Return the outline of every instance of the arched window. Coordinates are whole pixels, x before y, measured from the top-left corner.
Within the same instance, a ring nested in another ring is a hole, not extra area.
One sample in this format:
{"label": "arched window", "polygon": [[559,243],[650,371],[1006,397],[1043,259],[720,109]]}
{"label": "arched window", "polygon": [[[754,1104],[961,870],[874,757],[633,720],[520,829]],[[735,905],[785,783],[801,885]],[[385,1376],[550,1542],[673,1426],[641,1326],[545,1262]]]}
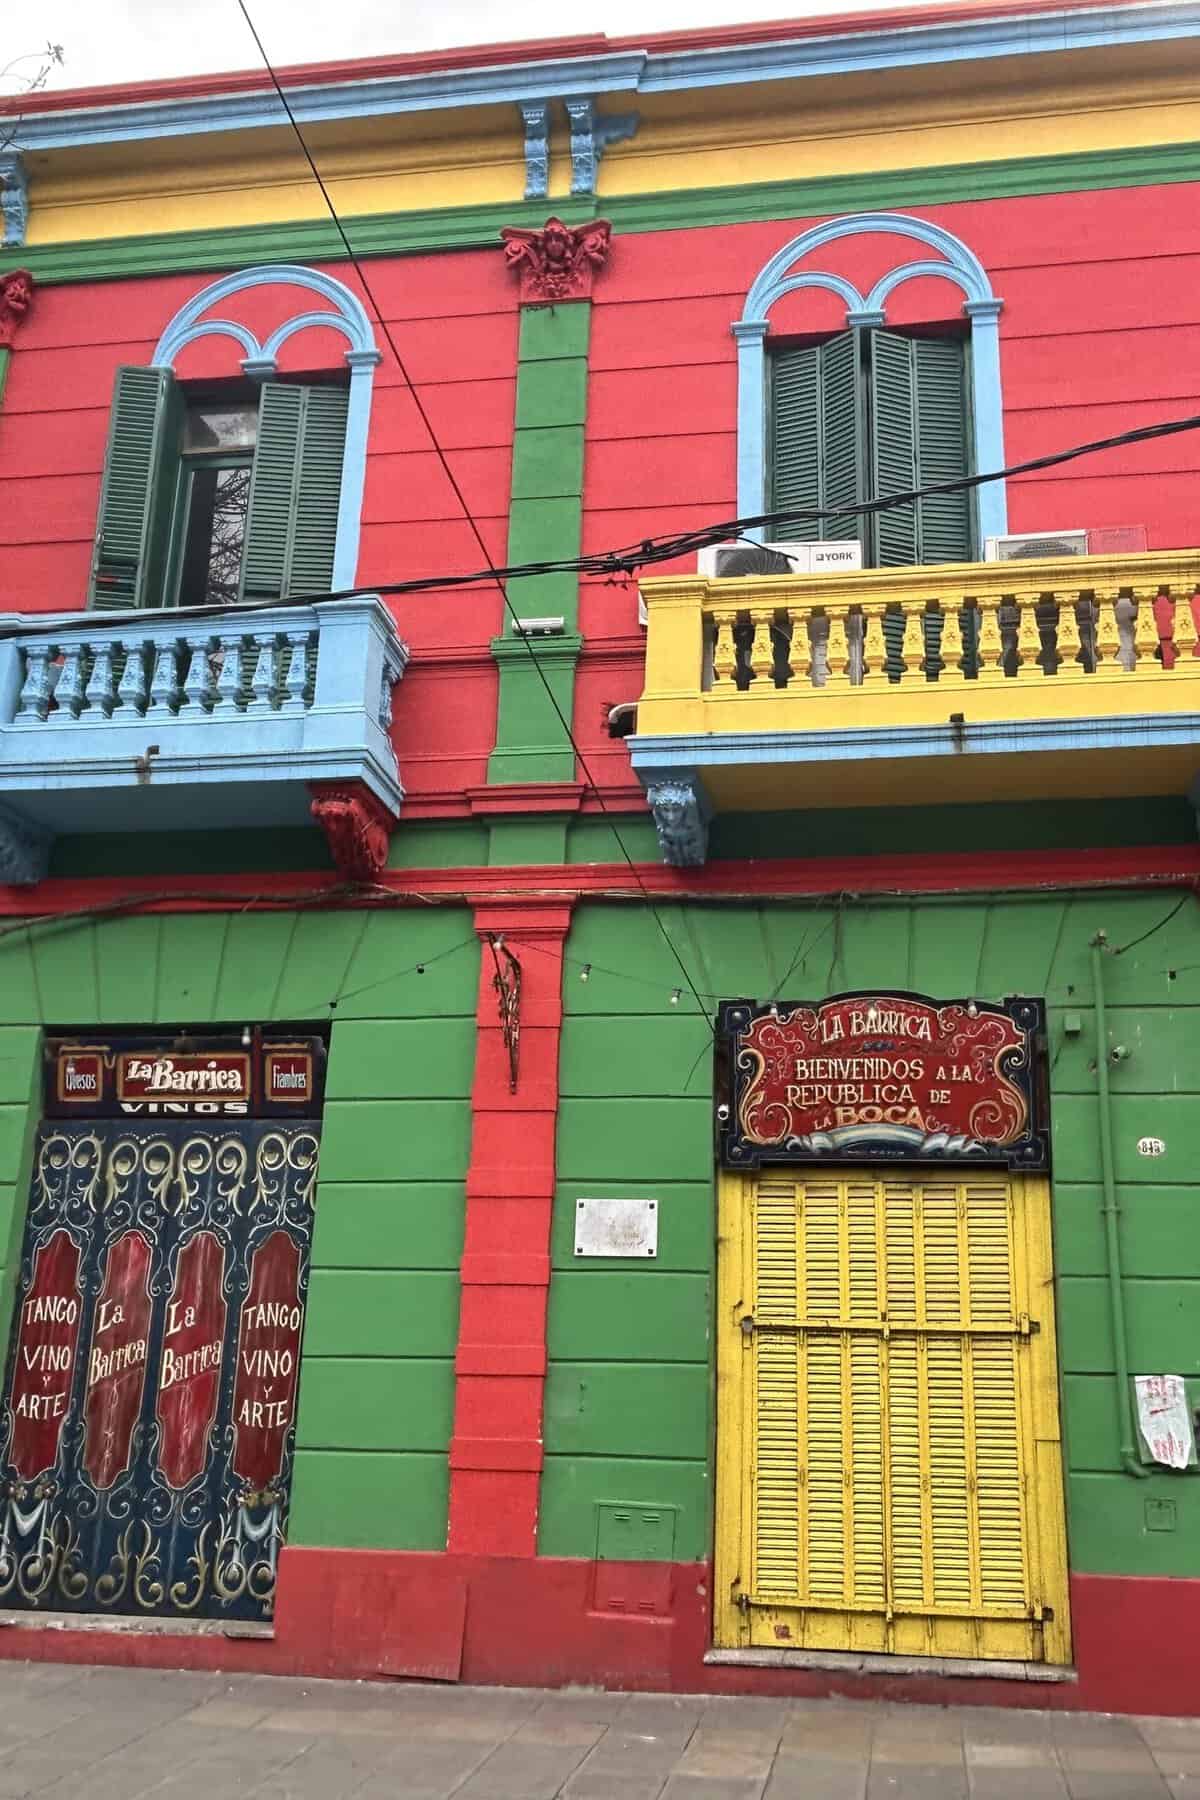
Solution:
{"label": "arched window", "polygon": [[[351,291],[332,277],[296,265],[276,265],[247,270],[212,283],[185,305],[163,332],[149,366],[117,369],[88,601],[103,608],[236,604],[240,601],[282,600],[352,586],[355,580],[373,374],[379,356],[366,312]],[[298,307],[262,341],[246,324],[211,311],[248,289],[267,286],[302,289]],[[178,381],[174,365],[188,345],[210,336],[231,339],[243,353],[235,379],[212,386]],[[328,380],[278,378],[280,348],[296,333],[314,329],[333,331],[342,342],[330,360]],[[312,294],[328,304],[314,309]]]}
{"label": "arched window", "polygon": [[[732,328],[739,348],[738,515],[841,506],[1004,466],[997,320],[1001,306],[980,263],[961,241],[939,227],[906,215],[877,213],[832,220],[793,239],[765,264],[749,291],[742,317]],[[982,552],[984,538],[1006,531],[1006,500],[1003,480],[974,490],[893,509],[876,516],[848,514],[843,520],[773,529],[773,537],[859,537],[868,563],[893,564],[964,560]],[[906,239],[936,253],[896,264],[864,294],[842,275],[803,265],[813,253],[841,238],[870,233]],[[935,335],[888,327],[888,300],[905,281],[930,277],[950,281],[961,292],[965,331]],[[828,289],[846,306],[844,329],[824,339],[771,351],[770,310],[782,297],[810,289]]]}

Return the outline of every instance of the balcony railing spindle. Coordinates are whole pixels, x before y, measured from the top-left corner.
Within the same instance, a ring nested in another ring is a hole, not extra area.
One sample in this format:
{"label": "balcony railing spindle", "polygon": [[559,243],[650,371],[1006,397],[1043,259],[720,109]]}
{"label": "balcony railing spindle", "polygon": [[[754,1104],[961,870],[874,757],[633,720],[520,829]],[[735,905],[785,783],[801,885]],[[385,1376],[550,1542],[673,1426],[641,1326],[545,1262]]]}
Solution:
{"label": "balcony railing spindle", "polygon": [[770,683],[773,676],[774,664],[774,649],[771,632],[773,620],[773,609],[757,607],[750,609],[750,620],[753,630],[748,660],[750,682]]}
{"label": "balcony railing spindle", "polygon": [[903,667],[902,681],[915,683],[922,678],[925,655],[925,636],[924,632],[925,602],[919,599],[905,598],[902,602],[904,628],[901,646],[901,659]]}
{"label": "balcony railing spindle", "polygon": [[54,689],[54,709],[50,715],[51,722],[57,724],[72,722],[78,717],[84,703],[84,653],[86,646],[80,642],[64,644],[62,648],[62,667]]}
{"label": "balcony railing spindle", "polygon": [[714,611],[715,636],[713,654],[713,685],[734,686],[737,668],[737,651],[734,636],[734,628],[737,616],[735,609],[724,608]]}

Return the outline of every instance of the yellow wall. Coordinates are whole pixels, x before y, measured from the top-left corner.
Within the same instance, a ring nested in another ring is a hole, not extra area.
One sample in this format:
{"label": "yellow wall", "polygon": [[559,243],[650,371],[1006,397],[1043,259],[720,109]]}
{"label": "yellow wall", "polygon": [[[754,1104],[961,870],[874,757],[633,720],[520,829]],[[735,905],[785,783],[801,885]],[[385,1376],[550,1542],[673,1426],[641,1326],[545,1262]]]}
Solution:
{"label": "yellow wall", "polygon": [[[1190,39],[1123,50],[1118,74],[1111,52],[1091,51],[650,95],[600,98],[600,110],[640,112],[637,135],[607,149],[600,169],[599,196],[616,196],[1154,145],[1200,141],[1200,48]],[[31,199],[30,245],[321,218],[324,207],[290,130],[282,127],[31,154]],[[336,203],[346,216],[521,202],[525,185],[522,126],[517,106],[506,103],[349,121],[307,128],[306,135]],[[561,107],[554,108],[550,200],[570,191],[569,140]]]}

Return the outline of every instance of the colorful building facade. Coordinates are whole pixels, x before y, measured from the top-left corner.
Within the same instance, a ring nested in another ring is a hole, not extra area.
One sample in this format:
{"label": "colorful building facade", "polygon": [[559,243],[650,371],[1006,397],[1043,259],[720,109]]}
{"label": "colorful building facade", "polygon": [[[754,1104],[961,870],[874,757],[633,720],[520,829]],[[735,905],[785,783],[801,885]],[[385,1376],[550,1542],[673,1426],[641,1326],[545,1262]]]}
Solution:
{"label": "colorful building facade", "polygon": [[627,41],[587,38],[281,72],[294,130],[265,72],[32,97],[0,156],[5,227],[0,316],[0,1146],[7,1365],[0,1498],[0,1653],[293,1673],[762,1693],[838,1693],[1192,1713],[1200,1622],[1200,1238],[1194,1229],[1199,941],[1196,433],[1135,434],[1192,415],[1200,19],[1187,5],[948,7]]}

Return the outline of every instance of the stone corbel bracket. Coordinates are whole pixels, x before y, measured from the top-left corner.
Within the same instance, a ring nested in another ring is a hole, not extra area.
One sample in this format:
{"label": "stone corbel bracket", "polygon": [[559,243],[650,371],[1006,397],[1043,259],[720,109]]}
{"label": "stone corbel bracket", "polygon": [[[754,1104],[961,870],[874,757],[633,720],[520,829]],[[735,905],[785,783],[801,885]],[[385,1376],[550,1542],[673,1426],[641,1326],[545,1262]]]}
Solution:
{"label": "stone corbel bracket", "polygon": [[545,199],[549,194],[550,125],[550,106],[548,101],[532,101],[519,103],[524,129],[524,150],[526,175],[525,199]]}
{"label": "stone corbel bracket", "polygon": [[702,867],[707,859],[709,822],[712,816],[712,807],[698,773],[694,771],[672,771],[669,776],[647,782],[646,791],[664,861],[670,866],[688,868]]}
{"label": "stone corbel bracket", "polygon": [[[595,194],[599,164],[607,145],[633,137],[640,121],[638,113],[602,114],[597,112],[592,97],[563,100],[570,127],[571,177],[570,193],[574,196],[591,196]],[[523,123],[526,182],[525,199],[534,200],[549,197],[550,165],[551,100],[537,100],[518,104]]]}
{"label": "stone corbel bracket", "polygon": [[41,831],[6,808],[0,808],[0,885],[34,886],[47,874],[52,840],[50,834]]}
{"label": "stone corbel bracket", "polygon": [[3,219],[3,235],[0,241],[5,248],[19,247],[25,244],[28,222],[28,181],[21,153],[13,151],[0,152],[0,207]]}
{"label": "stone corbel bracket", "polygon": [[316,783],[312,787],[311,812],[326,836],[334,865],[343,881],[354,884],[367,884],[376,881],[386,866],[391,832],[396,818],[363,782]]}
{"label": "stone corbel bracket", "polygon": [[569,118],[572,174],[570,193],[574,195],[595,195],[599,164],[604,152],[610,144],[631,138],[637,130],[641,117],[635,112],[620,114],[601,114],[596,112],[594,100],[590,98],[567,99],[564,103]]}

